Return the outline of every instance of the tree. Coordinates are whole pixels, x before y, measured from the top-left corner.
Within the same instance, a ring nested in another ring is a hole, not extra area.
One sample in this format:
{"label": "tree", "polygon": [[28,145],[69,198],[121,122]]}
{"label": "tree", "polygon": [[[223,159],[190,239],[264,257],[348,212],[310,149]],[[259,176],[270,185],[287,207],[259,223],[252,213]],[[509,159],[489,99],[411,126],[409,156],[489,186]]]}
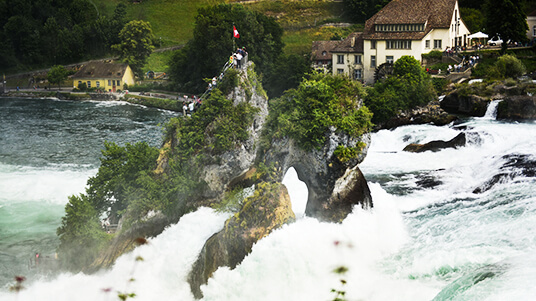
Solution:
{"label": "tree", "polygon": [[343,0],[345,6],[349,14],[351,19],[356,22],[363,23],[369,18],[373,16],[377,12],[382,9],[385,5],[389,3],[390,0]]}
{"label": "tree", "polygon": [[[219,73],[224,64],[228,61],[230,55],[239,47],[245,46],[248,53],[248,61],[254,61],[258,72],[262,74],[269,70],[282,52],[283,45],[282,40],[283,29],[277,24],[275,20],[260,13],[248,10],[241,5],[221,4],[199,9],[196,18],[193,37],[184,48],[175,52],[169,63],[169,76],[183,91],[200,91],[207,86],[202,78],[211,78]],[[233,23],[241,35],[238,39],[233,38]]]}
{"label": "tree", "polygon": [[484,6],[484,9],[486,17],[486,33],[493,35],[498,34],[504,42],[502,44],[502,53],[505,53],[508,46],[507,41],[525,42],[527,38],[526,33],[528,30],[528,25],[526,19],[526,14],[523,12],[521,0],[487,0]]}
{"label": "tree", "polygon": [[118,53],[120,60],[130,65],[135,74],[139,76],[142,72],[142,67],[146,64],[147,59],[154,49],[154,36],[150,24],[147,22],[139,20],[133,20],[126,24],[119,34],[119,36],[121,43],[113,45],[112,49]]}
{"label": "tree", "polygon": [[68,73],[64,66],[60,65],[54,65],[49,71],[47,75],[47,76],[49,83],[54,84],[58,84],[58,90],[60,89],[60,85],[66,78],[67,80]]}
{"label": "tree", "polygon": [[524,74],[526,69],[522,62],[514,56],[506,54],[498,58],[498,59],[495,65],[499,76],[503,78],[516,78]]}
{"label": "tree", "polygon": [[393,117],[401,110],[411,109],[421,105],[424,105],[436,98],[436,93],[431,78],[422,68],[417,60],[411,56],[403,56],[395,62],[394,65],[393,75],[381,82],[376,83],[373,88],[368,91],[368,95],[365,99],[365,103],[374,114],[372,121],[375,123],[381,123]]}

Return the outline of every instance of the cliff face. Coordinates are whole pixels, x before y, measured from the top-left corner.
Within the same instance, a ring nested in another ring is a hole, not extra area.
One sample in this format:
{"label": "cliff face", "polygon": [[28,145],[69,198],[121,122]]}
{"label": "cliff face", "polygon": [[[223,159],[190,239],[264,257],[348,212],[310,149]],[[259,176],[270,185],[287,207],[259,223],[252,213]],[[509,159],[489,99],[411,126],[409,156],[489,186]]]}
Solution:
{"label": "cliff face", "polygon": [[[280,182],[289,168],[294,167],[300,180],[307,184],[308,190],[308,199],[305,212],[307,216],[315,217],[321,220],[332,222],[341,222],[351,210],[351,206],[359,204],[366,208],[373,207],[367,187],[363,189],[363,194],[353,194],[348,190],[355,190],[358,182],[362,187],[367,186],[357,166],[365,158],[370,142],[370,135],[366,134],[359,138],[354,138],[330,128],[327,141],[320,149],[314,149],[310,151],[306,151],[297,146],[294,140],[287,138],[273,142],[269,150],[264,157],[266,162],[279,164],[281,172],[277,174]],[[343,163],[334,155],[337,146],[356,147],[360,141],[366,145],[362,150],[358,157]],[[354,179],[354,182],[348,182],[344,179]]]}

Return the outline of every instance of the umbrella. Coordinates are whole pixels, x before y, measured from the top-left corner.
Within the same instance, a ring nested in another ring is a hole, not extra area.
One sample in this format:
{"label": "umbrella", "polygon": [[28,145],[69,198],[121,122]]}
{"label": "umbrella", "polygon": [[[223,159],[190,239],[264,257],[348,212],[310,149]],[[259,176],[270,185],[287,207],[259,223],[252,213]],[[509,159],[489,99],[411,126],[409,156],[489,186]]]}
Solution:
{"label": "umbrella", "polygon": [[480,32],[478,32],[474,34],[468,36],[469,39],[473,39],[488,38],[488,35],[484,33]]}

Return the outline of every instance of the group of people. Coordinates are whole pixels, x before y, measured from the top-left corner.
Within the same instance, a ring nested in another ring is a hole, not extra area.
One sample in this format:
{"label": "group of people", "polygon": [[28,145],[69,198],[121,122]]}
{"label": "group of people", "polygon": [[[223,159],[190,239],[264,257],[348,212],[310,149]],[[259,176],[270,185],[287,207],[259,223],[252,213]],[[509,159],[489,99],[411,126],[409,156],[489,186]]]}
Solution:
{"label": "group of people", "polygon": [[245,63],[246,62],[248,53],[247,52],[245,47],[241,47],[243,48],[237,48],[236,52],[231,55],[229,59],[229,64],[233,66],[235,67],[233,68],[242,68],[243,59]]}
{"label": "group of people", "polygon": [[187,95],[184,95],[185,101],[184,99],[182,108],[183,112],[183,116],[191,115],[192,113],[202,105],[202,99],[197,97],[195,94],[191,100],[190,100]]}
{"label": "group of people", "polygon": [[468,68],[469,68],[473,67],[480,58],[478,54],[474,56],[464,56],[462,62],[459,64],[449,65],[447,68],[447,74],[453,72],[460,72],[464,71]]}

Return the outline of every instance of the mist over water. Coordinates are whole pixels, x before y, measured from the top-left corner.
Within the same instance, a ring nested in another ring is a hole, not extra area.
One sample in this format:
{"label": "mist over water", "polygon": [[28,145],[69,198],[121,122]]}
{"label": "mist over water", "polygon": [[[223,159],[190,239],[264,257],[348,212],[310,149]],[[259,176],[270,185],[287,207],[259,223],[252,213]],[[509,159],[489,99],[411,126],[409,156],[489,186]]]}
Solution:
{"label": "mist over water", "polygon": [[[536,160],[536,123],[499,122],[489,117],[468,119],[458,124],[441,127],[426,125],[400,127],[391,131],[384,130],[372,135],[372,142],[366,159],[360,166],[369,183],[375,207],[367,212],[357,207],[341,224],[323,223],[303,215],[307,194],[291,169],[285,179],[298,220],[273,232],[253,246],[253,251],[233,270],[224,267],[217,270],[202,289],[206,300],[334,300],[333,289],[346,291],[347,300],[532,300],[536,294],[534,283],[536,272],[536,204],[534,168]],[[0,300],[117,300],[117,292],[136,293],[135,300],[194,300],[186,280],[190,269],[206,239],[221,229],[229,215],[215,212],[206,207],[184,217],[146,245],[120,257],[112,269],[94,275],[66,274],[27,283],[27,289],[16,295],[0,291]],[[468,140],[467,146],[436,152],[408,153],[401,150],[409,143],[424,143],[434,140],[450,140],[463,130]],[[2,170],[32,180],[32,170],[45,168],[54,174],[54,164],[22,166],[0,166]],[[20,194],[33,198],[32,193],[19,192],[16,181],[3,185],[4,179],[1,190],[13,196]],[[80,179],[95,172],[96,164],[85,162],[73,170],[80,173]],[[61,206],[61,197],[54,197],[55,192],[49,192],[47,197],[35,203]],[[71,174],[62,178],[74,187],[84,182]],[[341,266],[349,268],[344,275],[333,274],[334,269]],[[63,173],[73,171],[62,166],[56,171],[60,182]],[[54,213],[43,213],[42,218],[58,222]],[[496,183],[489,182],[497,175],[502,175]],[[143,257],[144,261],[135,261],[137,256]],[[6,248],[0,242],[0,253]],[[2,200],[0,207],[10,203]],[[29,221],[24,227],[33,227]],[[476,188],[486,188],[477,193]],[[65,193],[58,187],[58,194]]]}
{"label": "mist over water", "polygon": [[88,178],[96,174],[104,141],[113,141],[120,145],[130,142],[147,141],[151,146],[160,147],[162,134],[158,123],[163,123],[174,115],[169,112],[130,105],[124,102],[62,101],[51,99],[14,99],[0,98],[0,289],[8,286],[16,275],[23,275],[32,280],[43,275],[34,269],[29,269],[31,257],[38,252],[45,256],[53,256],[58,243],[56,231],[64,214],[64,207],[68,200],[68,196],[84,192]]}

